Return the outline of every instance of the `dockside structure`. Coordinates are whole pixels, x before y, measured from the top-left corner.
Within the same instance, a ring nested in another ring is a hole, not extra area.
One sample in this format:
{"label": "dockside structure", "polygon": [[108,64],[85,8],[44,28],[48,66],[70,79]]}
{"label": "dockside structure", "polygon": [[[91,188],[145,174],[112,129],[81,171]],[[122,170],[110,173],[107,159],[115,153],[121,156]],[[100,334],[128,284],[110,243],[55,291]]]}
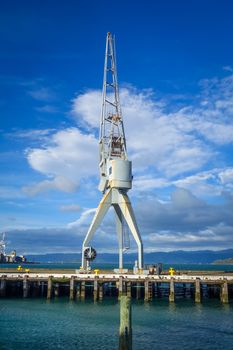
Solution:
{"label": "dockside structure", "polygon": [[143,299],[148,302],[156,298],[165,297],[172,303],[181,298],[191,298],[197,303],[201,302],[203,298],[220,298],[222,303],[228,303],[233,296],[233,273],[221,275],[200,275],[187,275],[185,274],[172,276],[164,275],[147,275],[117,274],[109,273],[96,275],[94,274],[81,274],[55,273],[51,274],[47,273],[0,273],[0,297],[7,297],[13,296],[26,298],[29,297],[45,297],[48,299],[61,296],[66,295],[72,300],[83,300],[91,297],[94,301],[101,300],[105,297],[119,297],[123,295],[137,299]]}

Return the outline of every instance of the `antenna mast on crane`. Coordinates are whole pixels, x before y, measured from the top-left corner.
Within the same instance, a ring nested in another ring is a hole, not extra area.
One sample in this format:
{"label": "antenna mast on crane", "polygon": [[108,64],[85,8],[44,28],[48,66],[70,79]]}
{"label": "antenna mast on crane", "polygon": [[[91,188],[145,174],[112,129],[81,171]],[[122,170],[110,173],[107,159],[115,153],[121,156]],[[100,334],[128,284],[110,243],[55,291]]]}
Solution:
{"label": "antenna mast on crane", "polygon": [[100,173],[100,177],[99,190],[103,193],[103,197],[97,209],[94,217],[84,240],[82,250],[82,268],[86,270],[89,266],[89,261],[93,260],[96,253],[94,249],[89,247],[89,243],[98,227],[101,223],[110,206],[114,206],[116,219],[116,225],[119,243],[119,269],[123,269],[123,261],[124,241],[124,223],[127,224],[137,244],[138,250],[138,265],[139,269],[143,269],[143,246],[132,207],[128,196],[127,191],[132,188],[132,165],[127,156],[126,143],[124,128],[120,103],[117,76],[115,41],[111,33],[107,33],[104,69],[102,104],[100,124],[99,143],[99,153],[100,161],[99,165]]}

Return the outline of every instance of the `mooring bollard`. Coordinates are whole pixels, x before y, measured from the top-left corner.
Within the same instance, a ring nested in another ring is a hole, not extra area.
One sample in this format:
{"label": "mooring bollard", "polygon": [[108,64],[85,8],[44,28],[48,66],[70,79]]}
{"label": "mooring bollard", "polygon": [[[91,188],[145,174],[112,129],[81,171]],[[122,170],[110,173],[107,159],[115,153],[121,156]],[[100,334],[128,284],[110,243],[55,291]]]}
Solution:
{"label": "mooring bollard", "polygon": [[121,296],[120,299],[120,318],[119,339],[119,350],[132,350],[132,337],[131,316],[131,299],[127,296]]}

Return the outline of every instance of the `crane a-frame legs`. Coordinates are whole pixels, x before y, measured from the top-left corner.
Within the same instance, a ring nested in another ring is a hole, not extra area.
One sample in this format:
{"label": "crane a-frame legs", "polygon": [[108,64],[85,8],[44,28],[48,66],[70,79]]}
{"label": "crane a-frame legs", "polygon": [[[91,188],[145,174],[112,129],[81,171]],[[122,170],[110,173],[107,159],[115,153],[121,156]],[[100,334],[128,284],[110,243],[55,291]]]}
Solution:
{"label": "crane a-frame legs", "polygon": [[136,221],[132,207],[128,196],[126,192],[122,192],[116,188],[110,188],[103,197],[97,209],[94,217],[85,238],[83,242],[82,253],[82,266],[85,270],[87,266],[87,261],[85,260],[84,253],[85,249],[88,247],[89,243],[111,205],[114,207],[116,215],[116,221],[117,231],[119,242],[119,269],[123,268],[123,225],[122,220],[124,218],[136,242],[138,249],[138,265],[139,269],[143,269],[143,246],[139,231],[137,226]]}

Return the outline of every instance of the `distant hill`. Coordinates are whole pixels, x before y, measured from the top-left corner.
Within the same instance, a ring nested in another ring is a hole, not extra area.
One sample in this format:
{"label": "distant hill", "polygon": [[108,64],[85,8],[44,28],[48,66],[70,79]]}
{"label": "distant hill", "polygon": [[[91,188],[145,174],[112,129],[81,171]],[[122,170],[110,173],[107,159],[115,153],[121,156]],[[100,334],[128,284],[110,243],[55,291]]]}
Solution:
{"label": "distant hill", "polygon": [[233,258],[229,258],[227,259],[222,259],[214,261],[213,264],[221,265],[228,264],[232,264],[233,266]]}
{"label": "distant hill", "polygon": [[[207,264],[212,263],[219,260],[232,259],[233,253],[233,249],[226,249],[228,250],[213,251],[209,250],[197,251],[185,251],[181,250],[168,252],[159,252],[145,253],[145,263],[155,263],[160,262],[170,264],[176,264]],[[35,255],[27,255],[27,259],[30,261],[41,262],[81,262],[81,253],[49,253],[51,254]],[[118,254],[100,253],[100,255],[97,251],[97,257],[95,261],[97,263],[118,263]],[[137,255],[134,253],[128,253],[124,255],[124,261],[127,263],[133,263],[137,259]]]}

